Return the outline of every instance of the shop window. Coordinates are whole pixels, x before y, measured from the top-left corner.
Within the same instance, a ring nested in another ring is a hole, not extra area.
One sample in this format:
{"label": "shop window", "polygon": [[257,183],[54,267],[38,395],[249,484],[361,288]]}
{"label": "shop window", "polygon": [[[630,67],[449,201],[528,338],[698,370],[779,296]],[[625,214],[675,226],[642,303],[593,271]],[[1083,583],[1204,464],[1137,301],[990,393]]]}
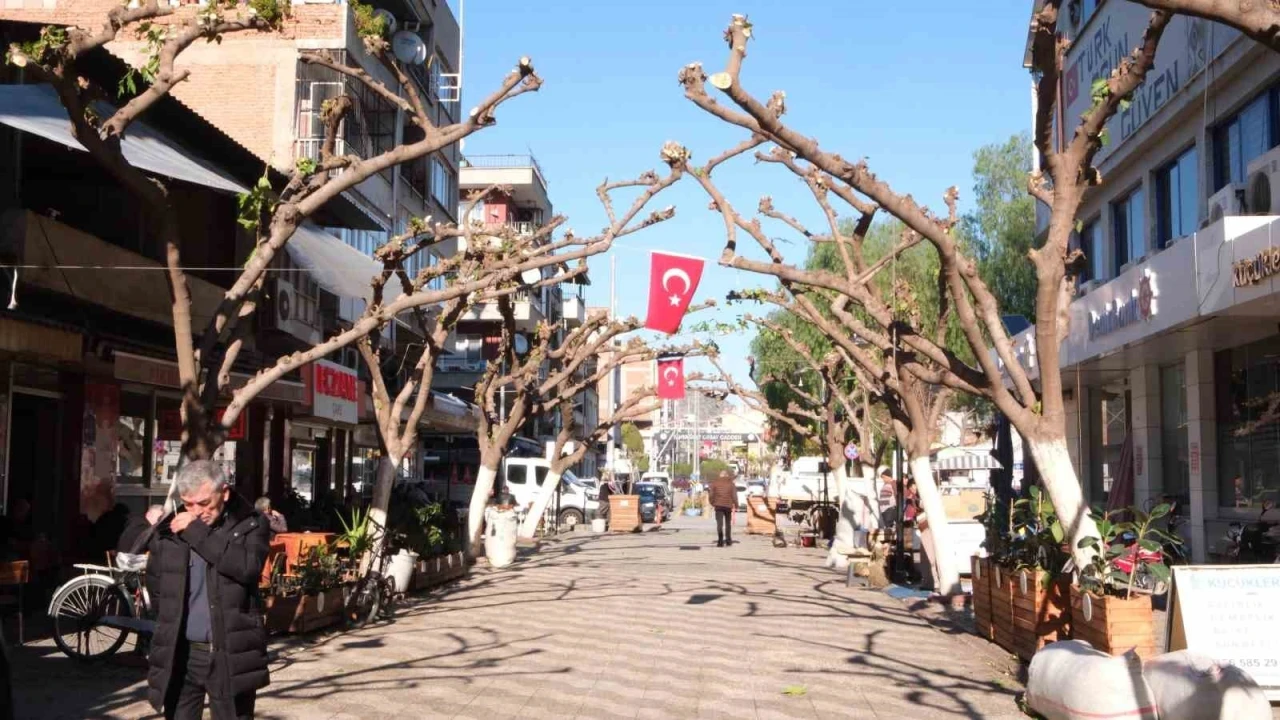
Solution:
{"label": "shop window", "polygon": [[1112,203],[1114,265],[1115,275],[1119,274],[1124,265],[1142,258],[1145,254],[1145,195],[1140,186],[1121,199]]}
{"label": "shop window", "polygon": [[[150,486],[165,485],[175,478],[179,467],[182,447],[181,438],[183,429],[180,412],[180,400],[175,397],[157,394],[155,398],[155,415],[152,422],[151,473],[149,479]],[[212,459],[220,467],[229,483],[235,485],[237,481],[235,461],[237,441],[227,440],[215,453]]]}
{"label": "shop window", "polygon": [[308,502],[312,501],[315,489],[314,485],[316,450],[315,446],[303,445],[299,444],[294,447],[291,454],[291,474],[290,485],[293,491]]}
{"label": "shop window", "polygon": [[1280,335],[1250,345],[1220,352],[1215,355],[1215,388],[1217,411],[1219,469],[1219,502],[1224,507],[1251,508],[1259,506],[1264,499],[1276,500],[1280,495],[1280,424],[1274,420],[1272,407],[1280,390]]}
{"label": "shop window", "polygon": [[1161,437],[1163,494],[1177,497],[1184,505],[1189,501],[1189,445],[1185,380],[1185,367],[1179,364],[1161,368]]}
{"label": "shop window", "polygon": [[1174,240],[1191,235],[1196,231],[1198,224],[1198,181],[1197,152],[1194,145],[1156,173],[1157,217],[1157,246],[1164,249]]}
{"label": "shop window", "polygon": [[1092,446],[1101,450],[1094,460],[1091,476],[1089,500],[1092,505],[1104,504],[1121,470],[1120,460],[1128,429],[1127,393],[1119,388],[1113,389],[1096,389],[1089,392],[1094,400],[1097,420],[1092,429]]}
{"label": "shop window", "polygon": [[116,481],[123,484],[146,484],[148,480],[147,467],[147,458],[152,436],[149,433],[149,422],[151,415],[151,395],[124,391],[120,395],[120,412],[116,428],[117,464]]}
{"label": "shop window", "polygon": [[1214,128],[1214,154],[1215,192],[1229,183],[1244,183],[1248,164],[1274,146],[1274,130],[1272,120],[1272,91],[1263,93],[1245,106],[1236,114]]}

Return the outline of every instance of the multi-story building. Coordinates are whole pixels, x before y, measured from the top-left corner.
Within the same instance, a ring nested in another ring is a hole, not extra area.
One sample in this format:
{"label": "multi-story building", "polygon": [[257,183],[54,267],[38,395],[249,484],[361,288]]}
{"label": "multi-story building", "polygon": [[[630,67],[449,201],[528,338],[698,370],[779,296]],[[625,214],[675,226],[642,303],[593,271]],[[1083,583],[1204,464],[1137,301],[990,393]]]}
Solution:
{"label": "multi-story building", "polygon": [[[1069,407],[1068,430],[1070,451],[1090,503],[1104,504],[1113,490],[1132,495],[1137,505],[1165,495],[1180,500],[1187,523],[1180,529],[1198,562],[1220,555],[1229,522],[1257,520],[1261,501],[1280,492],[1280,424],[1264,421],[1268,402],[1280,388],[1280,336],[1276,325],[1280,262],[1273,236],[1280,226],[1280,56],[1223,25],[1178,15],[1165,30],[1153,68],[1126,108],[1109,122],[1109,141],[1095,158],[1105,184],[1090,192],[1081,208],[1077,242],[1089,265],[1070,309],[1071,327],[1060,355]],[[1070,139],[1074,125],[1091,104],[1091,86],[1137,46],[1151,11],[1129,0],[1071,0],[1064,21],[1069,40],[1058,121]],[[1030,329],[1017,336],[1023,364],[1037,374]],[[1039,207],[1040,231],[1046,227],[1047,209]]]}
{"label": "multi-story building", "polygon": [[[342,94],[351,97],[353,108],[340,129],[339,151],[370,157],[421,135],[403,113],[355,80],[299,61],[303,51],[327,51],[337,60],[353,63],[394,89],[398,86],[386,69],[366,55],[355,30],[353,8],[345,2],[312,2],[293,4],[280,32],[230,34],[219,43],[197,43],[183,53],[178,64],[192,74],[172,92],[175,106],[193,109],[200,125],[245,153],[235,159],[261,176],[265,165],[278,188],[298,160],[317,156],[320,130],[318,115],[325,100]],[[276,261],[256,323],[255,352],[269,359],[309,345],[353,321],[369,296],[368,280],[378,268],[368,256],[389,234],[404,228],[410,216],[452,221],[457,203],[457,146],[372,176],[328,204],[300,229]],[[353,485],[365,490],[376,466],[378,441],[363,407],[364,393],[354,403],[302,403],[297,407],[265,408],[259,421],[266,426],[268,460],[254,486],[276,496],[292,490],[309,499]],[[458,25],[446,4],[416,0],[378,0],[371,4],[394,22],[394,45],[418,47],[408,71],[436,125],[452,124],[460,113],[460,39]],[[34,29],[46,23],[99,27],[116,0],[51,0],[40,3],[7,3],[0,11],[0,19]],[[326,386],[314,380],[334,374],[363,375],[355,352],[347,351],[310,366],[298,378],[299,401]],[[432,426],[473,428],[469,410],[444,397],[436,397],[428,413]],[[122,40],[107,49],[127,62],[139,62],[143,48],[134,40]],[[242,254],[225,258],[224,265],[235,268],[249,248],[244,238],[230,244],[221,236],[209,244]],[[401,323],[384,335],[398,350],[413,346],[412,328]],[[181,2],[178,14],[197,13],[202,3]],[[199,258],[200,248],[184,249],[184,258]],[[234,206],[227,209],[234,230]],[[426,255],[414,262],[433,262]]]}
{"label": "multi-story building", "polygon": [[[525,235],[534,233],[551,218],[553,210],[542,169],[532,155],[468,155],[462,161],[459,186],[462,198],[458,211],[460,223],[470,223],[480,234],[486,229],[504,228]],[[496,301],[472,307],[460,320],[454,334],[448,341],[449,351],[438,360],[434,385],[465,400],[474,400],[474,388],[496,351],[501,320]],[[566,332],[581,325],[586,317],[584,295],[587,279],[583,277],[571,284],[523,289],[513,296],[516,328],[519,333],[531,335],[544,323],[553,327],[554,343],[559,343]],[[560,422],[558,412],[530,418],[522,434],[527,438],[542,443],[554,437]],[[575,423],[581,427],[595,423],[596,404],[593,398],[583,397],[575,400]],[[594,463],[585,461],[579,469],[589,475],[594,475]],[[505,392],[499,391],[499,402],[509,402]],[[540,370],[544,378],[553,368],[549,365]],[[476,192],[487,192],[482,198],[473,197]],[[470,215],[462,218],[469,208]]]}

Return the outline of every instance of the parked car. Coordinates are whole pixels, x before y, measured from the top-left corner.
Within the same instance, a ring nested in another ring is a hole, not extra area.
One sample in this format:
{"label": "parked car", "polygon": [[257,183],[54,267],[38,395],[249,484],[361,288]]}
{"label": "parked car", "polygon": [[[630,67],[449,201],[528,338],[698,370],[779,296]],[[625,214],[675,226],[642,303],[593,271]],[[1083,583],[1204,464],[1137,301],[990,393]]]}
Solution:
{"label": "parked car", "polygon": [[744,480],[738,479],[735,482],[738,509],[745,510],[747,501],[746,499],[748,494],[748,485]]}
{"label": "parked car", "polygon": [[[504,460],[502,480],[504,486],[514,497],[518,508],[527,508],[532,505],[541,486],[549,473],[550,465],[546,459],[509,457]],[[572,472],[566,471],[561,479],[561,493],[557,521],[562,525],[572,526],[583,523],[586,519],[594,517],[598,504],[589,490]],[[547,512],[554,512],[557,505],[554,499]]]}
{"label": "parked car", "polygon": [[658,483],[643,482],[635,484],[634,493],[640,497],[640,514],[642,522],[655,522],[658,505],[662,505],[664,518],[670,518],[672,513],[671,497],[662,484]]}

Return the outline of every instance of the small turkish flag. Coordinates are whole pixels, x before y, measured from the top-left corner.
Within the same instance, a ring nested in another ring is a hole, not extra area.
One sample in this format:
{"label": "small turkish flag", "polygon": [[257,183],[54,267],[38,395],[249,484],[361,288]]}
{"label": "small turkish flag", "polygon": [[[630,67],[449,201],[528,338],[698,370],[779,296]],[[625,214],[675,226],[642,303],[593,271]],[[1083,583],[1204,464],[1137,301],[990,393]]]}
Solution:
{"label": "small turkish flag", "polygon": [[700,280],[704,262],[701,258],[660,252],[652,252],[648,312],[645,324],[646,328],[672,334],[678,330]]}
{"label": "small turkish flag", "polygon": [[665,400],[676,400],[685,398],[685,381],[683,369],[683,357],[676,356],[672,357],[659,358],[656,362],[657,372],[657,398]]}

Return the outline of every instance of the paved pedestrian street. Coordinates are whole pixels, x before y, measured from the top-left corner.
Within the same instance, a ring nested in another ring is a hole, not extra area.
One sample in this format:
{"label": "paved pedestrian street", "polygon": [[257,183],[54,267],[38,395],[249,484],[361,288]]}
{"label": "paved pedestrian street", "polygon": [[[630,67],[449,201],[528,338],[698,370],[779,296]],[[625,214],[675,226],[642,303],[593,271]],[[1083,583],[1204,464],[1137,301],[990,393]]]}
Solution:
{"label": "paved pedestrian street", "polygon": [[[354,632],[281,639],[273,644],[272,685],[258,697],[259,718],[685,718],[1019,718],[1014,697],[1019,685],[1004,672],[1000,656],[975,638],[937,628],[909,613],[902,602],[877,591],[845,588],[843,576],[821,568],[821,551],[772,547],[768,538],[741,534],[732,548],[715,548],[713,526],[709,520],[682,518],[658,531],[603,537],[580,532],[549,543],[505,570],[478,569],[465,581],[408,602],[393,621]],[[49,641],[14,651],[18,718],[150,717],[143,690],[144,669],[125,660],[88,667],[62,657]]]}

